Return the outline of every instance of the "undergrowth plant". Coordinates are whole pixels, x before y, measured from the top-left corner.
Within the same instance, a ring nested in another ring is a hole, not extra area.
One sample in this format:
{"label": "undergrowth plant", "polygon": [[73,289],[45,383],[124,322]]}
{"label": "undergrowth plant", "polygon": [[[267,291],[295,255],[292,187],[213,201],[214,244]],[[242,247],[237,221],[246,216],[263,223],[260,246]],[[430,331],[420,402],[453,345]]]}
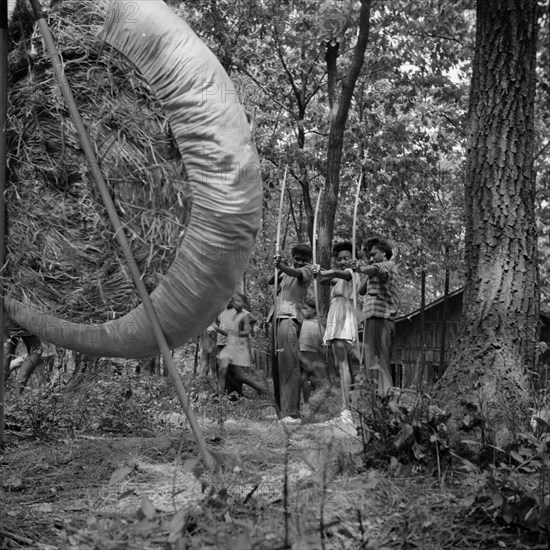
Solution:
{"label": "undergrowth plant", "polygon": [[[456,448],[453,453],[466,473],[464,485],[471,493],[471,507],[480,510],[488,517],[504,525],[520,526],[548,541],[550,534],[550,401],[547,391],[547,365],[539,365],[538,370],[532,372],[532,406],[529,417],[509,410],[506,403],[501,403],[501,410],[508,427],[507,438],[500,442],[484,412],[484,404],[481,398],[478,406],[471,405],[472,414],[466,416],[461,426],[468,433],[471,429],[480,434],[479,442],[465,438],[461,442],[464,447]],[[463,451],[469,446],[477,446],[479,450],[472,456],[465,456]]]}
{"label": "undergrowth plant", "polygon": [[449,458],[449,443],[446,422],[450,414],[433,404],[429,395],[413,390],[393,390],[382,398],[362,377],[358,377],[356,388],[352,393],[353,407],[359,417],[360,429],[363,445],[363,459],[365,467],[384,466],[392,457],[407,464],[413,462],[426,465],[432,462],[437,465],[439,476],[442,476],[442,461]]}
{"label": "undergrowth plant", "polygon": [[20,431],[27,432],[30,436],[42,439],[77,433],[118,433],[126,435],[150,435],[155,433],[160,425],[162,413],[180,409],[168,378],[135,374],[131,368],[125,368],[113,370],[100,368],[83,375],[77,385],[67,390],[63,381],[58,377],[37,387],[26,389],[20,396],[14,391],[9,393],[7,400],[6,411],[9,426]]}
{"label": "undergrowth plant", "polygon": [[49,383],[39,387],[26,390],[22,395],[18,395],[14,392],[9,395],[6,407],[7,426],[15,431],[28,433],[31,437],[39,439],[50,439],[60,433],[72,433],[76,428],[76,418],[73,403],[66,403],[63,395],[56,384]]}
{"label": "undergrowth plant", "polygon": [[548,424],[544,428],[538,427],[535,433],[523,432],[518,434],[514,442],[507,449],[495,448],[493,461],[481,467],[456,455],[466,473],[463,481],[465,488],[469,489],[472,495],[471,502],[472,508],[482,510],[485,515],[505,525],[516,525],[539,534],[547,540],[550,533],[550,455],[549,451],[550,431]]}

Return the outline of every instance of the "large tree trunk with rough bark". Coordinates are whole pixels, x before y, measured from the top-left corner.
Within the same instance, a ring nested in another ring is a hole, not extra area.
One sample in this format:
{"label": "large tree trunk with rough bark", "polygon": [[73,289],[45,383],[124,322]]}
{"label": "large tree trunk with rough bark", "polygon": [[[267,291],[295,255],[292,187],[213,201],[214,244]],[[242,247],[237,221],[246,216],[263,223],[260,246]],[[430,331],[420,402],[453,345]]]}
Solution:
{"label": "large tree trunk with rough bark", "polygon": [[449,407],[457,426],[466,430],[476,426],[482,443],[505,444],[527,419],[528,393],[528,371],[533,367],[539,310],[536,234],[534,203],[535,194],[533,166],[535,67],[537,25],[535,0],[477,0],[477,33],[469,112],[470,126],[465,175],[466,227],[466,261],[467,275],[461,336],[447,371],[438,387],[438,397]]}

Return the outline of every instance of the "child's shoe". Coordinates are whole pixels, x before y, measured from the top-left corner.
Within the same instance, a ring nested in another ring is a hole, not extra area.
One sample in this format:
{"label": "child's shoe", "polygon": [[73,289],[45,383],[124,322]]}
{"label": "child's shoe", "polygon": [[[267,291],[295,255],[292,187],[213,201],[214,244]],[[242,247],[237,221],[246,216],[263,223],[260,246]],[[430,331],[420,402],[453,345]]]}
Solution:
{"label": "child's shoe", "polygon": [[280,421],[286,424],[300,424],[302,419],[290,416],[289,416],[285,417]]}

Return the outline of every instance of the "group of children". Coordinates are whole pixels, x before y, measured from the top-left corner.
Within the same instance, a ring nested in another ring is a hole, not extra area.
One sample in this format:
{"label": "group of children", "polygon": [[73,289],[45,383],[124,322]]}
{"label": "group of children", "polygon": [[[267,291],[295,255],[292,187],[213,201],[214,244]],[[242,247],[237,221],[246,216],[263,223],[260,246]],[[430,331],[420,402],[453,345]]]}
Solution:
{"label": "group of children", "polygon": [[[365,250],[369,257],[368,265],[353,257],[353,248],[350,242],[338,243],[333,250],[335,266],[327,270],[312,264],[311,248],[303,243],[292,248],[293,265],[288,265],[277,255],[274,260],[278,275],[276,299],[268,320],[273,324],[273,362],[272,369],[275,399],[282,421],[291,424],[300,422],[300,405],[302,392],[306,402],[309,396],[309,383],[315,388],[328,378],[328,371],[325,350],[330,347],[335,369],[338,373],[342,392],[342,413],[335,421],[347,428],[354,429],[350,409],[350,393],[353,377],[351,358],[353,354],[359,359],[359,324],[364,318],[363,339],[365,366],[378,372],[378,392],[385,395],[392,386],[390,370],[391,351],[394,334],[394,322],[399,301],[397,269],[392,259],[392,248],[386,239],[379,238],[368,242]],[[242,369],[252,365],[248,338],[251,325],[256,319],[251,315],[245,295],[236,292],[227,308],[208,330],[218,333],[218,383],[220,391],[232,390],[241,392],[243,382],[262,393],[268,393]],[[317,317],[315,301],[311,293],[311,285],[315,277],[320,284],[331,284],[331,300],[326,322],[323,327]],[[362,312],[357,306],[361,301],[360,296],[364,296]],[[275,285],[275,275],[268,282]]]}
{"label": "group of children", "polygon": [[[323,345],[331,349],[334,366],[339,375],[342,394],[342,412],[335,421],[348,431],[355,431],[350,408],[350,392],[353,380],[352,355],[359,359],[364,350],[364,365],[369,371],[377,374],[378,393],[385,396],[392,387],[390,365],[397,309],[400,300],[397,268],[392,259],[393,252],[389,242],[381,237],[367,241],[365,248],[369,262],[361,262],[353,256],[353,246],[348,241],[336,244],[333,251],[334,267],[326,270],[317,265],[311,265],[311,249],[306,245],[298,245],[292,249],[293,267],[284,263],[279,256],[275,256],[274,263],[280,273],[274,323],[276,339],[274,344],[275,354],[273,365],[275,396],[281,412],[282,420],[287,423],[300,423],[298,373],[307,369],[308,365],[304,358],[302,341],[309,331],[304,315],[304,304],[308,289],[315,276],[320,284],[331,284],[331,298],[326,323],[322,330]],[[359,322],[364,319],[362,343],[359,342]],[[357,306],[362,301],[362,312]],[[318,366],[317,373],[323,372]]]}

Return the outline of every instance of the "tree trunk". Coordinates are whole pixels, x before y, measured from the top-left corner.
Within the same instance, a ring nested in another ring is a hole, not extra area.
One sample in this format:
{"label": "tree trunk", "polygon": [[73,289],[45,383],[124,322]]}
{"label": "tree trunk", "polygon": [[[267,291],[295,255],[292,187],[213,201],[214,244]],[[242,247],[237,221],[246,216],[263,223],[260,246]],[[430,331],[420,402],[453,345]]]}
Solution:
{"label": "tree trunk", "polygon": [[[323,193],[320,206],[318,235],[319,243],[319,263],[325,267],[330,265],[335,214],[339,195],[340,173],[344,133],[355,85],[363,64],[366,47],[368,42],[370,19],[370,0],[362,0],[359,18],[359,32],[350,67],[343,81],[341,94],[336,104],[333,89],[329,95],[331,103],[331,120],[328,143],[325,190]],[[336,68],[336,56],[338,52],[338,45],[332,45],[328,43],[326,56],[328,77],[331,83],[337,81]],[[323,294],[323,301],[326,305],[327,295]]]}
{"label": "tree trunk", "polygon": [[450,410],[458,427],[466,429],[478,425],[482,443],[505,444],[527,419],[528,389],[528,370],[533,367],[539,310],[535,213],[535,194],[533,168],[535,65],[537,23],[535,0],[477,0],[477,32],[469,110],[470,126],[466,163],[466,286],[464,298],[463,324],[456,351],[438,388],[438,395]]}

